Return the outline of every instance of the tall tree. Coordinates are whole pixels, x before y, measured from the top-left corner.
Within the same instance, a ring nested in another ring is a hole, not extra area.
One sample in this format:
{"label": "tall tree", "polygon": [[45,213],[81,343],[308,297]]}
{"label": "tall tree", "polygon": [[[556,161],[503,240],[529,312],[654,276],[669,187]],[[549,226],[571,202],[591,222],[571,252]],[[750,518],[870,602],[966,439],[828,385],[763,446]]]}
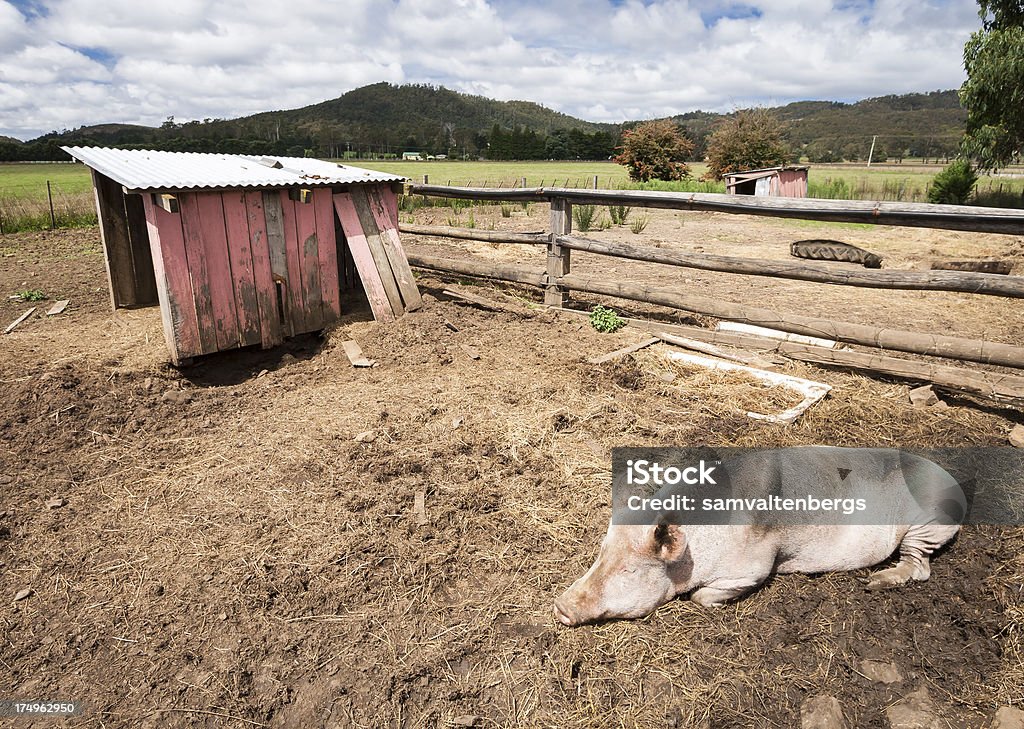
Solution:
{"label": "tall tree", "polygon": [[631,179],[645,182],[651,179],[670,180],[678,180],[689,176],[689,171],[685,161],[693,151],[693,144],[682,133],[675,123],[668,119],[644,122],[623,133],[622,152],[614,158],[616,162],[627,167]]}
{"label": "tall tree", "polygon": [[720,179],[727,173],[782,165],[789,161],[791,153],[785,138],[785,128],[773,113],[763,107],[739,111],[719,123],[709,139],[707,149],[708,170],[704,177],[711,179]]}
{"label": "tall tree", "polygon": [[968,111],[966,131],[962,146],[963,152],[975,158],[982,169],[992,169],[1012,161],[1024,147],[1024,0],[979,0],[982,28],[971,36],[964,47],[964,65],[968,78],[959,91],[961,102]]}

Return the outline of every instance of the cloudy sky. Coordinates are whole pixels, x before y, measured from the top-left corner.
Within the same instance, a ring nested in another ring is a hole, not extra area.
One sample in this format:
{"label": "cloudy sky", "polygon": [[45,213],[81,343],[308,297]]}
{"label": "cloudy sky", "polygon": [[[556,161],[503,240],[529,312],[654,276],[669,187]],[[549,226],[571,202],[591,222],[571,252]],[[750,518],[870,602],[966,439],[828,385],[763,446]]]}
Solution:
{"label": "cloudy sky", "polygon": [[591,121],[616,121],[663,116],[698,109],[725,111],[751,104],[775,105],[803,99],[854,100],[878,95],[957,88],[963,80],[961,57],[964,41],[979,24],[975,0],[752,0],[748,3],[711,0],[234,0],[0,0],[0,134],[27,139],[51,130],[107,122],[158,124],[173,114],[177,121],[233,116],[312,104],[373,82],[428,83],[500,99],[527,99]]}

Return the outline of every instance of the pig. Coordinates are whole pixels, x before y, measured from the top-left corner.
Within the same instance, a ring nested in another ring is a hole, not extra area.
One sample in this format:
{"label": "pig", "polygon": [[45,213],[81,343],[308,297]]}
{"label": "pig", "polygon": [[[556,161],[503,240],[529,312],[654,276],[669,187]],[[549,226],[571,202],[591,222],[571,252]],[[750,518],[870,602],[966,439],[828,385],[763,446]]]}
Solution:
{"label": "pig", "polygon": [[758,452],[763,456],[724,463],[734,496],[763,496],[771,494],[796,497],[810,493],[819,497],[856,495],[872,502],[879,524],[819,523],[780,523],[785,520],[758,517],[747,523],[681,524],[666,512],[649,524],[610,524],[594,565],[554,602],[554,618],[568,627],[602,620],[642,618],[682,594],[703,607],[717,607],[751,592],[773,573],[820,573],[862,569],[887,560],[898,548],[899,560],[895,566],[872,573],[867,582],[868,589],[883,589],[929,578],[931,554],[955,536],[966,504],[962,489],[948,473],[928,459],[885,449],[809,447]]}

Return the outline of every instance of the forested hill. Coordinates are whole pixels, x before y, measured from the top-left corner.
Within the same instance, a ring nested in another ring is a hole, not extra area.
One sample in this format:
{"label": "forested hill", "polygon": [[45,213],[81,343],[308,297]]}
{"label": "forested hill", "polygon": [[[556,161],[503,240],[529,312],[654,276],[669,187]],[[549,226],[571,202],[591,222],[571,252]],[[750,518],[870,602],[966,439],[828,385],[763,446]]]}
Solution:
{"label": "forested hill", "polygon": [[[854,161],[866,159],[875,137],[874,160],[903,156],[928,157],[946,156],[955,152],[964,130],[967,112],[961,108],[956,91],[937,91],[921,94],[892,95],[862,100],[853,104],[825,101],[807,101],[795,102],[772,110],[787,126],[789,139],[795,149],[812,161],[821,162],[845,160]],[[699,111],[674,117],[697,144],[699,154],[719,115]]]}
{"label": "forested hill", "polygon": [[[26,143],[0,137],[0,160],[63,159],[59,146],[73,144],[236,153],[334,157],[401,156],[405,151],[497,159],[599,159],[611,156],[623,130],[636,123],[614,125],[587,122],[527,101],[500,101],[425,85],[395,85],[380,83],[353,90],[338,98],[294,110],[270,111],[232,120],[212,119],[178,122],[171,116],[159,128],[113,123],[48,134]],[[773,109],[788,125],[795,148],[815,161],[865,158],[873,136],[877,136],[875,159],[902,154],[936,156],[954,151],[966,119],[954,91],[873,98],[852,104],[824,101],[802,101]],[[706,138],[721,114],[697,111],[675,117],[696,143],[695,158],[702,158]]]}

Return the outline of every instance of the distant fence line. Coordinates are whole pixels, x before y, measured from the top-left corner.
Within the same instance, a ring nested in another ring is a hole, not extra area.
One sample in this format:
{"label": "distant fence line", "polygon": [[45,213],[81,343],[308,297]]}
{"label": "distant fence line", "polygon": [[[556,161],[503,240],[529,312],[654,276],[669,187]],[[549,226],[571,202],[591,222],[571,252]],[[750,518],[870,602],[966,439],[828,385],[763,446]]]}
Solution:
{"label": "distant fence line", "polygon": [[[90,187],[83,191],[79,186],[69,190],[59,183],[48,180],[38,183],[0,186],[0,234],[25,231],[94,225],[97,220],[94,196]],[[36,194],[26,194],[27,190]]]}

